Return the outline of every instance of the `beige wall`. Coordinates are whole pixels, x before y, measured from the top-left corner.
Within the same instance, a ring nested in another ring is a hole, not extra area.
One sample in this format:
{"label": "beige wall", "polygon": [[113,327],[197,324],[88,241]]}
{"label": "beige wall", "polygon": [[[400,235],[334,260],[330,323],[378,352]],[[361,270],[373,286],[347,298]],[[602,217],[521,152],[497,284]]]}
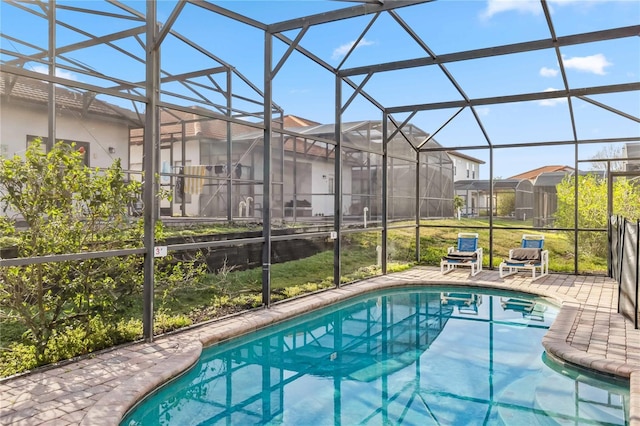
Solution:
{"label": "beige wall", "polygon": [[[62,139],[70,141],[86,142],[90,143],[89,163],[90,167],[109,167],[115,158],[120,158],[124,169],[129,168],[128,153],[128,141],[129,133],[128,126],[121,122],[113,122],[79,117],[72,113],[57,114],[56,121],[56,139]],[[27,135],[47,137],[48,133],[48,120],[47,113],[44,109],[34,110],[18,105],[3,102],[0,108],[0,154],[6,157],[17,155],[24,155],[27,145]],[[115,149],[114,153],[109,153],[109,146]]]}

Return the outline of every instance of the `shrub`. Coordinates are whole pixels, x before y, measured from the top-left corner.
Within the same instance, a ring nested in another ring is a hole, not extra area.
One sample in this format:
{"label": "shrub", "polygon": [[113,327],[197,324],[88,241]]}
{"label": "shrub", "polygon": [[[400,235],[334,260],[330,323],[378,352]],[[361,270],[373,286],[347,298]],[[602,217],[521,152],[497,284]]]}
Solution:
{"label": "shrub", "polygon": [[[84,165],[82,153],[76,150],[73,144],[57,143],[48,153],[42,152],[40,141],[29,145],[24,158],[18,156],[0,161],[0,209],[14,213],[14,218],[0,217],[0,229],[4,241],[14,241],[18,257],[39,257],[49,255],[135,248],[139,247],[143,238],[143,223],[141,218],[131,219],[128,208],[141,192],[141,183],[126,180],[119,159],[105,170],[92,169]],[[38,365],[121,342],[116,315],[130,300],[128,296],[140,294],[143,281],[143,257],[136,255],[53,262],[0,268],[0,308],[5,319],[21,323],[27,330],[24,343],[33,345]],[[155,285],[164,305],[176,289],[197,284],[206,266],[199,258],[179,259],[168,256],[155,262]],[[155,239],[162,241],[163,225],[156,222]],[[18,217],[28,225],[22,230],[15,228]],[[96,320],[103,325],[99,328],[94,327]],[[116,336],[106,335],[116,329]]]}
{"label": "shrub", "polygon": [[56,330],[48,341],[43,355],[40,359],[36,351],[36,347],[29,343],[19,342],[10,344],[8,348],[4,348],[0,353],[0,372],[3,377],[23,372],[45,364],[53,363],[120,344],[136,340],[142,338],[142,322],[138,320],[121,320],[115,324],[105,323],[101,317],[97,316],[90,319],[88,329],[68,327],[62,330]]}

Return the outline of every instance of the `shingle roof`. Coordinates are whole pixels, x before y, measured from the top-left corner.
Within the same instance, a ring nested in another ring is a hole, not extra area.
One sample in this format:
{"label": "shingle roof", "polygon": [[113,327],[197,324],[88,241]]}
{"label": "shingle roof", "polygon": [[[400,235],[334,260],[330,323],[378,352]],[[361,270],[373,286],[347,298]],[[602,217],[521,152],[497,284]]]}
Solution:
{"label": "shingle roof", "polygon": [[[91,93],[83,93],[56,86],[54,86],[55,90],[56,106],[60,111],[64,110],[78,112],[85,114],[94,114],[127,121],[138,121],[139,117],[132,111],[91,97]],[[34,105],[45,106],[49,103],[49,84],[43,81],[12,75],[5,73],[0,73],[0,94],[5,102],[16,100]]]}
{"label": "shingle roof", "polygon": [[447,154],[465,159],[469,160],[478,164],[485,164],[485,161],[476,158],[465,154],[463,154],[458,151],[447,151],[446,150]]}

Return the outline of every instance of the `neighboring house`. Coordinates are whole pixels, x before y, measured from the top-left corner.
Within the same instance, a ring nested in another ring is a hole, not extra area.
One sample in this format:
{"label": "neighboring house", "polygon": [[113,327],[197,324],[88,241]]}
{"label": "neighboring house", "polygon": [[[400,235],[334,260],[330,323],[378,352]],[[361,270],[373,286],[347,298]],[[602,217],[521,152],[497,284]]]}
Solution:
{"label": "neighboring house", "polygon": [[[158,170],[161,187],[174,195],[170,200],[162,200],[160,215],[231,218],[261,218],[263,205],[264,131],[258,127],[208,118],[200,107],[194,107],[188,112],[163,109],[160,118],[160,152]],[[271,143],[271,211],[273,219],[332,216],[335,211],[334,204],[336,187],[335,164],[335,125],[319,123],[292,115],[274,119]],[[85,163],[92,167],[108,167],[118,157],[131,179],[141,179],[144,117],[134,112],[99,100],[90,94],[54,86],[57,109],[55,118],[56,139],[74,143],[85,152]],[[342,210],[344,217],[379,218],[382,212],[382,121],[362,121],[342,124]],[[48,115],[49,84],[43,81],[2,73],[0,77],[0,130],[0,155],[5,156],[22,155],[31,139],[40,138],[46,142],[49,129]],[[411,124],[406,124],[403,135],[397,134],[389,144],[389,217],[394,219],[415,217],[415,166],[416,152],[406,139],[417,145],[429,135]],[[453,215],[453,163],[444,151],[421,152],[419,208],[421,217],[449,217]],[[424,147],[443,148],[432,139]],[[283,127],[293,135],[276,132]]]}
{"label": "neighboring house", "polygon": [[552,227],[555,219],[554,216],[558,208],[557,191],[557,185],[569,176],[573,176],[574,172],[572,170],[566,171],[545,172],[537,176],[534,185],[533,226],[538,227]]}
{"label": "neighboring house", "polygon": [[[565,179],[574,175],[574,169],[568,168],[564,170],[552,172],[545,172],[537,176],[534,185],[533,211],[534,217],[533,225],[537,227],[553,227],[555,219],[555,214],[558,208],[557,185]],[[601,178],[605,178],[605,171],[601,170],[593,170],[585,172],[580,170],[579,175],[594,174]]]}
{"label": "neighboring house", "polygon": [[[139,125],[138,116],[131,111],[98,100],[89,95],[55,86],[56,110],[56,139],[75,144],[85,152],[85,163],[92,167],[109,167],[115,158],[120,158],[123,168],[127,169],[129,164],[128,151],[129,131],[130,127]],[[0,156],[8,157],[24,154],[29,143],[38,137],[46,144],[48,133],[48,100],[49,84],[45,82],[0,72]]]}
{"label": "neighboring house", "polygon": [[[493,207],[496,214],[507,196],[513,198],[513,208],[509,211],[503,214],[520,220],[525,220],[532,217],[533,184],[528,179],[502,179],[493,181]],[[469,199],[476,200],[477,203],[471,211],[467,210],[462,212],[464,216],[487,216],[490,208],[491,192],[490,193],[491,185],[489,180],[463,180],[455,182],[455,188],[456,194],[464,198]]]}
{"label": "neighboring house", "polygon": [[538,227],[549,227],[553,225],[555,212],[557,211],[557,194],[556,185],[562,181],[566,176],[574,174],[574,168],[564,165],[551,165],[537,168],[511,177],[510,179],[527,179],[533,183],[533,196],[531,202],[533,221],[533,226]]}
{"label": "neighboring house", "polygon": [[[78,150],[84,153],[84,162],[89,167],[110,167],[115,159],[120,159],[123,169],[127,169],[129,165],[129,131],[132,126],[139,126],[138,116],[132,112],[96,99],[90,94],[84,94],[53,85],[56,102],[55,127],[56,142],[74,143]],[[48,143],[49,123],[48,115],[49,95],[49,84],[42,81],[0,72],[0,157],[24,156],[29,144],[39,138],[44,152]],[[10,217],[16,216],[16,212],[8,210],[2,213]]]}
{"label": "neighboring house", "polygon": [[471,182],[480,181],[480,165],[486,163],[478,159],[461,153],[457,151],[447,151],[448,156],[450,157],[453,164],[453,177],[455,188],[455,195],[462,197],[465,201],[465,205],[461,210],[461,214],[468,217],[479,215],[480,208],[486,209],[489,206],[483,202],[487,200],[480,200],[480,192],[473,189]]}
{"label": "neighboring house", "polygon": [[622,154],[623,158],[628,159],[624,161],[625,165],[624,171],[636,171],[640,172],[640,142],[636,142],[634,143],[628,143],[624,144],[622,150]]}
{"label": "neighboring house", "polygon": [[[165,184],[176,190],[173,205],[164,204],[166,214],[194,216],[225,217],[230,205],[232,217],[247,217],[258,218],[262,216],[263,131],[250,126],[233,125],[228,139],[224,123],[199,117],[195,108],[192,114],[178,113],[182,126],[171,129],[163,116],[162,141],[162,169],[176,175],[184,167],[187,175],[182,186],[174,175],[165,180]],[[271,173],[272,183],[271,213],[274,218],[301,218],[333,216],[336,186],[335,165],[335,125],[320,123],[289,115],[283,117],[280,123],[274,122],[274,129],[282,126],[287,133],[274,132],[271,139],[272,153]],[[382,123],[377,121],[342,122],[342,213],[345,218],[379,218],[381,214],[382,186]],[[412,218],[415,214],[415,151],[400,134],[388,144],[388,150],[395,158],[390,158],[389,180],[390,198],[388,213],[391,219]],[[451,216],[453,192],[451,159],[443,152],[421,153],[423,183],[420,188],[420,212],[423,217]],[[412,125],[408,123],[404,134],[417,145],[429,135]],[[132,158],[141,158],[140,148],[132,148]],[[425,145],[441,148],[434,140]],[[228,164],[227,146],[232,146]],[[179,190],[184,187],[184,198]],[[135,160],[131,167],[137,167]]]}
{"label": "neighboring house", "polygon": [[560,172],[569,173],[573,173],[574,168],[564,165],[553,165],[549,166],[544,166],[525,172],[512,176],[507,179],[529,179],[533,184],[538,177],[539,176],[544,173]]}
{"label": "neighboring house", "polygon": [[454,171],[454,181],[465,180],[480,180],[480,165],[485,164],[483,160],[478,159],[461,153],[457,151],[446,151],[453,163]]}

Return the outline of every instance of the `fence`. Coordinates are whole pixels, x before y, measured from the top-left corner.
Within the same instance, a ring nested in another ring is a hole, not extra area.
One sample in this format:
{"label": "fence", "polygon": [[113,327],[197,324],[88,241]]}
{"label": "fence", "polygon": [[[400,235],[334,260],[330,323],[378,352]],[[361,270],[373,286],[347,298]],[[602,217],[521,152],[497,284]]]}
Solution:
{"label": "fence", "polygon": [[619,287],[618,312],[634,322],[635,329],[639,329],[640,313],[639,298],[640,276],[640,219],[634,222],[619,216],[611,216],[609,223],[609,245],[610,249],[609,276],[617,280]]}

